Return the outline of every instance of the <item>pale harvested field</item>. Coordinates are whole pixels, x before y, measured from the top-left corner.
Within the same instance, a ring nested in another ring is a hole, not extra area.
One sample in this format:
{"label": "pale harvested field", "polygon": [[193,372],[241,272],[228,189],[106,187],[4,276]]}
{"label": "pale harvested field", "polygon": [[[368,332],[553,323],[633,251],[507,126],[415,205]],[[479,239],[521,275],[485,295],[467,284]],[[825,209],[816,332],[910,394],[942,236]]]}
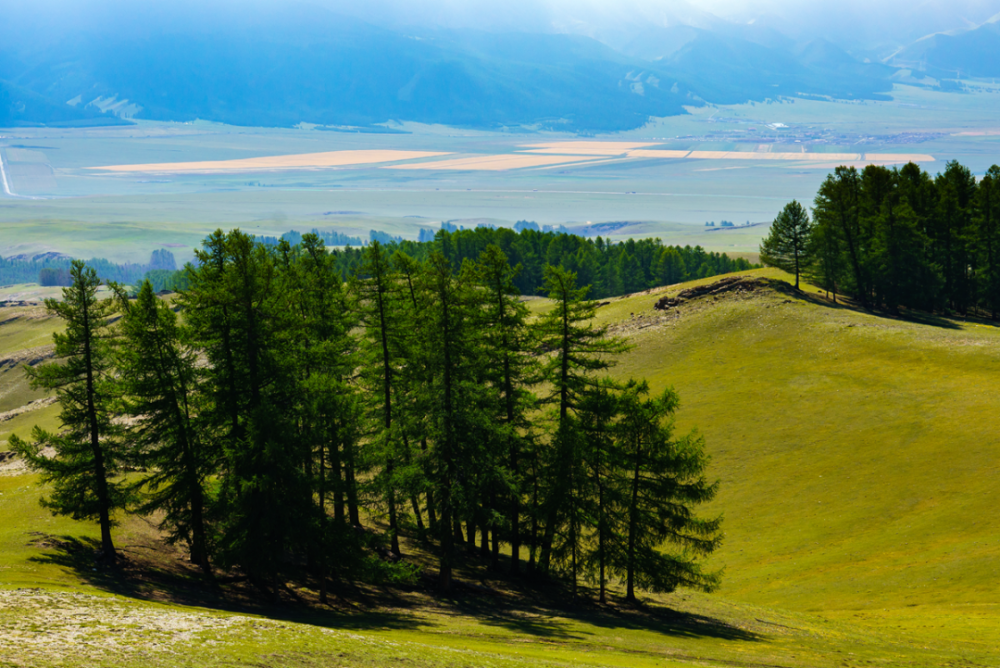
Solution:
{"label": "pale harvested field", "polygon": [[328,152],[274,156],[229,160],[104,166],[88,168],[94,170],[128,173],[135,172],[183,173],[222,172],[250,172],[297,169],[314,169],[380,163],[436,157],[450,154],[445,152],[389,150],[347,150]]}
{"label": "pale harvested field", "polygon": [[628,152],[629,157],[638,158],[654,158],[669,159],[684,158],[689,156],[690,151],[684,150],[668,150],[646,149],[637,149]]}
{"label": "pale harvested field", "polygon": [[917,163],[922,162],[935,162],[935,157],[925,154],[889,154],[865,153],[864,158],[865,162],[888,163],[913,162]]}
{"label": "pale harvested field", "polygon": [[382,167],[386,169],[429,170],[464,170],[487,171],[502,171],[559,164],[586,162],[592,158],[564,155],[554,156],[527,154],[501,154],[499,155],[484,155],[440,161],[414,163]]}
{"label": "pale harvested field", "polygon": [[569,142],[554,142],[524,145],[525,149],[556,149],[568,153],[580,151],[595,150],[603,151],[608,150],[614,150],[620,153],[628,150],[658,145],[658,142],[623,142],[601,141],[573,141]]}
{"label": "pale harvested field", "polygon": [[599,156],[603,157],[622,156],[636,152],[634,151],[612,148],[541,148],[539,149],[532,149],[522,152],[533,154],[550,154],[573,155]]}
{"label": "pale harvested field", "polygon": [[827,161],[831,160],[840,161],[857,161],[862,157],[858,154],[846,154],[829,153],[825,154],[796,152],[771,152],[767,153],[749,152],[701,151],[692,151],[687,157],[691,159],[730,160],[790,160]]}

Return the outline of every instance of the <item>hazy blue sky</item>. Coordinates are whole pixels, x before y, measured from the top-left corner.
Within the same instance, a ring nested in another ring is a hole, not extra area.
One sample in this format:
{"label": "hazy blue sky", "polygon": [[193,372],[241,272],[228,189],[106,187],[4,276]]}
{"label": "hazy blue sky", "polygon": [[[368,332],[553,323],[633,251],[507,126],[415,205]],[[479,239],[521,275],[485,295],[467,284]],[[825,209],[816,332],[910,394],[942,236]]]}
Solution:
{"label": "hazy blue sky", "polygon": [[[969,28],[1000,13],[1000,0],[514,0],[299,0],[300,4],[319,5],[378,24],[394,27],[415,26],[427,28],[468,28],[585,34],[612,43],[649,26],[691,25],[704,28],[716,28],[723,19],[745,24],[750,22],[777,30],[799,41],[824,37],[836,42],[863,45],[905,43],[934,32]],[[207,6],[223,7],[242,14],[253,13],[255,7],[276,10],[288,4],[286,0],[73,0],[0,0],[0,13],[12,24],[14,16],[28,19],[39,30],[72,30],[90,14],[100,14],[100,21],[116,22],[118,16],[135,18],[151,11],[185,12],[201,10]]]}

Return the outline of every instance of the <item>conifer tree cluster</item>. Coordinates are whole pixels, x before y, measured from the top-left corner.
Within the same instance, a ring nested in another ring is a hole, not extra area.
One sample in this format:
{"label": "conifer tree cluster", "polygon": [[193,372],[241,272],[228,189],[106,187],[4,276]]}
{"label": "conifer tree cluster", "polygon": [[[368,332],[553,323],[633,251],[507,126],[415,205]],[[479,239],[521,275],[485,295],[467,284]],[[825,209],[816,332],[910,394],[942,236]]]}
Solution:
{"label": "conifer tree cluster", "polygon": [[934,178],[913,163],[897,168],[871,165],[860,171],[852,167],[839,167],[824,180],[815,199],[812,222],[797,202],[790,203],[774,222],[770,236],[761,245],[762,262],[795,273],[802,273],[829,292],[851,295],[863,306],[897,312],[901,306],[929,311],[979,312],[996,319],[1000,314],[1000,167],[992,166],[978,182],[969,169],[953,161]]}
{"label": "conifer tree cluster", "polygon": [[654,397],[644,382],[615,383],[604,373],[627,346],[594,323],[595,304],[570,270],[547,266],[542,277],[554,308],[533,320],[517,288],[519,270],[495,244],[458,267],[437,247],[420,260],[373,241],[346,282],[318,235],[304,234],[300,245],[266,245],[239,231],[216,232],[205,241],[186,277],[187,286],[170,305],[158,297],[147,280],[133,296],[117,285],[114,299],[97,300],[97,274],[74,263],[74,285],[48,307],[67,320],[67,332],[56,337],[58,362],[33,371],[35,383],[58,392],[66,433],[58,436],[36,429],[31,443],[14,438],[11,443],[53,484],[46,502],[55,511],[101,522],[104,556],[114,558],[111,530],[117,512],[156,514],[167,539],[183,544],[201,569],[239,572],[267,591],[295,571],[318,579],[324,598],[328,580],[409,576],[401,536],[424,542],[437,556],[440,588],[451,589],[456,565],[470,550],[492,568],[539,575],[597,582],[602,601],[610,578],[623,581],[632,600],[636,590],[669,591],[681,586],[712,590],[720,577],[701,568],[698,559],[720,544],[720,518],[699,518],[695,507],[713,498],[717,485],[706,478],[707,459],[700,437],[672,433],[677,397],[670,390]]}

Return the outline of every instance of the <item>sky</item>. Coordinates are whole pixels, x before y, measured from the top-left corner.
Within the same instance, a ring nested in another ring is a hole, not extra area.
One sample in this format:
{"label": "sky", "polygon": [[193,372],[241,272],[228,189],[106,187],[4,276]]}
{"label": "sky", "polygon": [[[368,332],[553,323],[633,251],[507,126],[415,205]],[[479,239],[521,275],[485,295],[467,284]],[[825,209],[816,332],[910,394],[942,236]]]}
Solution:
{"label": "sky", "polygon": [[[1000,14],[1000,0],[360,0],[297,0],[301,3],[318,5],[383,26],[398,29],[410,27],[570,33],[587,35],[611,43],[647,28],[688,25],[712,30],[722,24],[754,24],[775,30],[799,42],[822,38],[845,45],[905,44],[931,33],[972,27]],[[40,30],[71,30],[83,18],[100,15],[102,21],[114,21],[116,17],[160,10],[181,12],[214,6],[241,13],[281,8],[291,0],[71,0],[0,0],[0,16],[30,20]]]}

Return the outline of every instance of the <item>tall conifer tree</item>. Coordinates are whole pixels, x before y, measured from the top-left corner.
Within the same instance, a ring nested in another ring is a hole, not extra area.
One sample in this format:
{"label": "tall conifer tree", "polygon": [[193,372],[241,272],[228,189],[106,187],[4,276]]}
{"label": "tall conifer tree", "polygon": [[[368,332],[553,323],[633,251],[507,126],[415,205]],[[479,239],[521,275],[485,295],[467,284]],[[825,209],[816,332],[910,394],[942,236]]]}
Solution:
{"label": "tall conifer tree", "polygon": [[1000,316],[1000,166],[993,165],[978,185],[976,201],[975,236],[979,268],[979,290],[982,302],[994,321]]}
{"label": "tall conifer tree", "polygon": [[400,490],[399,465],[409,459],[405,453],[405,426],[401,418],[401,373],[405,315],[403,295],[387,249],[376,240],[363,251],[363,261],[354,284],[359,306],[360,325],[362,329],[361,354],[361,380],[366,396],[368,443],[368,459],[373,466],[372,487],[388,513],[390,548],[394,554],[400,554],[399,541]]}
{"label": "tall conifer tree", "polygon": [[[480,256],[477,266],[478,279],[482,290],[481,298],[484,304],[483,355],[492,362],[486,365],[489,380],[497,391],[498,402],[495,412],[499,427],[496,431],[498,449],[493,455],[504,460],[510,477],[503,495],[509,500],[507,509],[495,508],[496,513],[506,515],[509,526],[508,536],[511,547],[511,572],[519,572],[522,537],[522,487],[525,481],[522,459],[529,444],[530,419],[528,413],[538,401],[528,387],[537,373],[533,352],[535,340],[528,323],[529,313],[526,304],[518,298],[520,293],[514,283],[520,267],[511,267],[506,256],[498,246],[490,245]],[[494,525],[494,562],[498,551],[497,529]]]}
{"label": "tall conifer tree", "polygon": [[607,327],[596,326],[593,321],[596,310],[595,303],[587,299],[589,287],[577,288],[576,275],[561,268],[548,266],[544,274],[550,298],[555,302],[553,308],[540,319],[538,326],[542,349],[553,351],[542,364],[542,376],[551,389],[542,401],[555,410],[552,444],[547,455],[547,474],[544,513],[544,529],[538,566],[543,573],[548,573],[556,533],[565,518],[567,504],[572,504],[572,473],[581,468],[578,458],[582,452],[577,414],[581,399],[594,385],[593,373],[609,368],[613,363],[612,357],[628,349],[622,340],[607,336]]}
{"label": "tall conifer tree", "polygon": [[198,394],[197,353],[183,343],[176,314],[154,294],[152,284],[144,280],[133,303],[119,290],[122,307],[121,339],[116,360],[116,368],[123,395],[123,408],[131,419],[126,431],[128,443],[147,473],[136,487],[144,495],[138,511],[144,514],[163,512],[160,527],[165,530],[171,542],[184,541],[189,546],[191,562],[210,572],[210,540],[207,515],[211,500],[207,487],[207,479],[216,473],[220,454],[198,419],[203,399]]}
{"label": "tall conifer tree", "polygon": [[203,345],[213,365],[209,377],[217,414],[230,414],[222,430],[224,474],[220,478],[220,522],[218,559],[223,566],[240,566],[255,584],[269,590],[275,583],[288,550],[307,544],[312,491],[302,466],[307,456],[294,424],[294,368],[285,362],[289,346],[290,314],[282,295],[279,266],[273,254],[251,237],[237,230],[207,241],[206,261],[192,272],[191,286],[183,298],[190,307],[194,339]]}
{"label": "tall conifer tree", "polygon": [[466,271],[456,279],[446,256],[434,251],[420,277],[420,310],[425,320],[419,351],[427,376],[421,392],[420,405],[427,417],[426,427],[430,444],[426,469],[438,508],[438,535],[440,547],[439,584],[445,590],[450,590],[456,555],[457,522],[474,506],[474,483],[489,463],[481,457],[483,442],[475,437],[489,432],[491,425],[486,408],[492,403],[485,393],[490,390],[480,383],[482,359],[474,313],[473,293]]}
{"label": "tall conifer tree", "polygon": [[795,289],[799,290],[799,278],[804,269],[812,262],[813,246],[811,241],[812,225],[807,212],[796,200],[786,205],[773,222],[768,236],[760,243],[760,258],[763,263],[795,275]]}
{"label": "tall conifer tree", "polygon": [[[695,557],[713,552],[720,544],[721,516],[705,520],[695,515],[693,508],[714,498],[719,484],[707,481],[704,475],[708,462],[702,439],[692,434],[677,439],[673,437],[673,416],[678,403],[677,395],[669,389],[658,397],[648,398],[648,383],[632,381],[621,395],[617,427],[624,489],[621,522],[625,531],[624,548],[612,552],[611,570],[626,580],[626,600],[635,601],[635,588],[656,592],[669,592],[680,586],[710,591],[718,585],[720,575],[703,571]],[[670,543],[683,550],[679,555],[662,551],[663,543]]]}
{"label": "tall conifer tree", "polygon": [[[120,426],[113,421],[113,407],[116,391],[113,376],[112,330],[109,320],[116,310],[112,299],[98,299],[97,295],[101,282],[94,270],[80,261],[73,261],[71,268],[72,285],[63,289],[63,300],[49,299],[45,302],[47,311],[65,321],[65,332],[53,334],[56,361],[25,370],[33,386],[56,392],[61,408],[60,419],[64,432],[56,434],[34,427],[30,444],[13,435],[10,447],[25,459],[30,467],[41,472],[43,481],[53,484],[51,494],[41,501],[56,514],[98,521],[101,534],[100,558],[111,561],[117,557],[111,533],[114,512],[127,506],[128,486],[122,475],[128,457],[120,437]],[[54,449],[51,458],[40,451],[48,446]]]}

